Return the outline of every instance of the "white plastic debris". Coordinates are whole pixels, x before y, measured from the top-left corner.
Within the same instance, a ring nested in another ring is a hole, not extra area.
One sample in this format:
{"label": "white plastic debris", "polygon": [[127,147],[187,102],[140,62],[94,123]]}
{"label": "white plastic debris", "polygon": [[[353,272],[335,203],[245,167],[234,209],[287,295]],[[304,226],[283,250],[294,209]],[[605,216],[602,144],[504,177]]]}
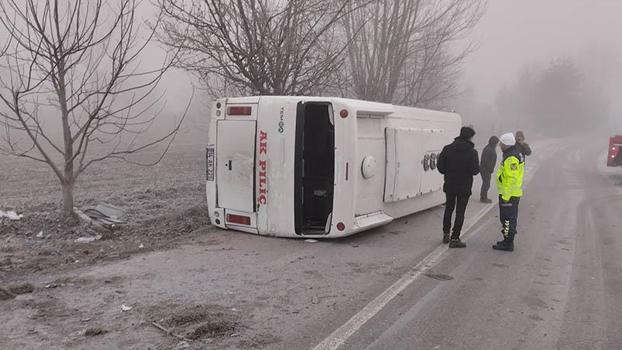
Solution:
{"label": "white plastic debris", "polygon": [[22,219],[23,217],[23,215],[21,214],[17,214],[17,212],[10,210],[12,211],[4,211],[0,210],[0,219],[4,218],[8,218],[10,220],[16,221]]}
{"label": "white plastic debris", "polygon": [[103,237],[100,235],[96,235],[98,236],[82,237],[81,237],[75,240],[76,243],[90,243],[101,239]]}
{"label": "white plastic debris", "polygon": [[139,249],[143,249],[144,248],[144,244],[141,243],[139,246]]}
{"label": "white plastic debris", "polygon": [[182,341],[176,345],[174,349],[177,350],[182,349],[186,349],[190,348],[190,344],[186,341]]}
{"label": "white plastic debris", "polygon": [[38,238],[43,238],[44,236],[44,234],[42,230],[35,236]]}
{"label": "white plastic debris", "polygon": [[124,304],[122,304],[121,307],[122,312],[126,312],[132,310],[132,307],[128,306],[127,306]]}

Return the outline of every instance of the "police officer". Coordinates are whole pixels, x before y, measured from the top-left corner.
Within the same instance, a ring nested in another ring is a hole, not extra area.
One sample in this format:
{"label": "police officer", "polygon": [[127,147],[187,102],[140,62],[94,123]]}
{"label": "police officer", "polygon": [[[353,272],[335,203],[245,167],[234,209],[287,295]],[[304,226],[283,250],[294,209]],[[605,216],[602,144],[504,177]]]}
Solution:
{"label": "police officer", "polygon": [[500,219],[502,227],[503,240],[492,246],[494,250],[514,251],[514,240],[517,230],[518,208],[520,199],[524,193],[522,188],[525,165],[525,157],[516,144],[516,139],[512,133],[508,133],[500,136],[500,147],[503,152],[503,159],[497,173],[497,186],[499,194]]}

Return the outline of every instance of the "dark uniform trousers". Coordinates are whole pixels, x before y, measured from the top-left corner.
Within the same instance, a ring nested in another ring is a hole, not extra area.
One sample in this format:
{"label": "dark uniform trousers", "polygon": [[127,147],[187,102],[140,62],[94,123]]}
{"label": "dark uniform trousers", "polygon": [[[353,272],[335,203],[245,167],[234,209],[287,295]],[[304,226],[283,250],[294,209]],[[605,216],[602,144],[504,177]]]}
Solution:
{"label": "dark uniform trousers", "polygon": [[500,216],[500,220],[503,227],[502,233],[506,241],[513,242],[515,236],[517,232],[518,206],[519,208],[520,197],[511,197],[509,201],[504,201],[501,196],[499,196]]}
{"label": "dark uniform trousers", "polygon": [[486,199],[488,198],[488,194],[491,184],[491,178],[492,174],[490,173],[481,172],[480,174],[482,178],[482,184],[480,196],[480,199]]}
{"label": "dark uniform trousers", "polygon": [[464,223],[465,215],[466,208],[468,204],[470,195],[459,195],[451,193],[446,193],[446,205],[444,214],[443,227],[443,232],[448,234],[451,230],[451,222],[454,209],[456,212],[455,220],[453,230],[451,237],[453,239],[458,239],[460,236],[462,228]]}

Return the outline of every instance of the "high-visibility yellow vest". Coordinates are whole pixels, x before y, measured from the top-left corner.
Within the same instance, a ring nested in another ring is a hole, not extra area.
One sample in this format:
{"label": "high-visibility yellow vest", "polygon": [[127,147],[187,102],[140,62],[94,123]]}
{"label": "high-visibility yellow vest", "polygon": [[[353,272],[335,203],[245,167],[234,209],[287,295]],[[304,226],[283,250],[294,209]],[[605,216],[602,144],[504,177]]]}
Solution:
{"label": "high-visibility yellow vest", "polygon": [[512,148],[504,152],[504,158],[497,172],[497,186],[499,193],[504,201],[509,201],[513,197],[522,197],[523,193],[523,180],[525,168],[524,156],[519,152],[513,148]]}

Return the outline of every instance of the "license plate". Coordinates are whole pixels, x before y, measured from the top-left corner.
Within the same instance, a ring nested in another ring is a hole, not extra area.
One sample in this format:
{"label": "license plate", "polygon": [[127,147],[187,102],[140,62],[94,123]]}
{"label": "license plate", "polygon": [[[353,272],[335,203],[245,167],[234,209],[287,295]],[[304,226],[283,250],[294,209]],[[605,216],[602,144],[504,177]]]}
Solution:
{"label": "license plate", "polygon": [[207,181],[214,181],[214,148],[207,148],[206,151],[206,177]]}

